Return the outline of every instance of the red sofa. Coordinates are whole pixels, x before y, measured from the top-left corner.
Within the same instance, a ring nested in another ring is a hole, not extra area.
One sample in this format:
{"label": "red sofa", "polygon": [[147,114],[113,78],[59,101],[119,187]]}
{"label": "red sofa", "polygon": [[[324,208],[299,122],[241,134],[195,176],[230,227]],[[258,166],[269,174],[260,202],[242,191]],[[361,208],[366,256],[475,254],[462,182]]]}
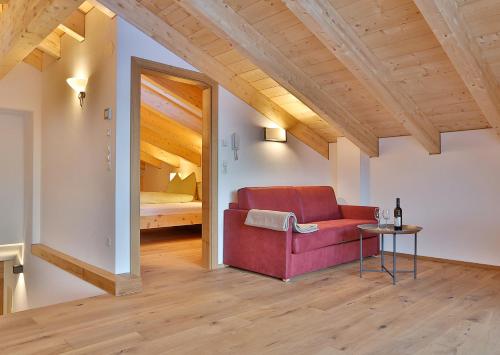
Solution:
{"label": "red sofa", "polygon": [[[224,264],[287,280],[298,275],[359,259],[360,252],[358,224],[369,223],[377,223],[374,219],[374,207],[338,205],[333,188],[326,186],[304,186],[302,187],[251,187],[238,190],[238,203],[232,203],[224,213]],[[249,226],[244,224],[249,209],[262,209],[292,212],[296,214],[299,223],[317,223],[320,229],[314,233],[304,234],[293,233],[291,229],[285,232],[281,232]],[[379,253],[378,235],[364,235],[363,256],[373,256]]]}

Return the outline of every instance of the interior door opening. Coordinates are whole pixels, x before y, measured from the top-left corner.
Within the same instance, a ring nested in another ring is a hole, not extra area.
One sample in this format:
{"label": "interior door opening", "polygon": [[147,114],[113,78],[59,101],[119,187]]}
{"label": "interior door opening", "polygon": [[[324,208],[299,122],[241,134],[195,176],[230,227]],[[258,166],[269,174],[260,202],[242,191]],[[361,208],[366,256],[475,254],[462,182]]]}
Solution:
{"label": "interior door opening", "polygon": [[211,142],[217,142],[217,85],[203,74],[154,62],[133,58],[132,69],[132,117],[131,192],[132,218],[131,265],[133,274],[140,275],[141,262],[172,269],[195,267],[210,269],[217,267],[217,145]]}

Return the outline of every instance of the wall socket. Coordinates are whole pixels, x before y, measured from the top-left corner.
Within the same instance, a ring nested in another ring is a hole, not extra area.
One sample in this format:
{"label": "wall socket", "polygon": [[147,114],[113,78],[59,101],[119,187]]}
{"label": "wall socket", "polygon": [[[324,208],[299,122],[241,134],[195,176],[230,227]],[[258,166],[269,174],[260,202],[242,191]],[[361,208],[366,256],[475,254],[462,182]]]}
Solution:
{"label": "wall socket", "polygon": [[109,237],[107,237],[106,240],[106,245],[107,247],[111,247],[112,245],[112,239]]}

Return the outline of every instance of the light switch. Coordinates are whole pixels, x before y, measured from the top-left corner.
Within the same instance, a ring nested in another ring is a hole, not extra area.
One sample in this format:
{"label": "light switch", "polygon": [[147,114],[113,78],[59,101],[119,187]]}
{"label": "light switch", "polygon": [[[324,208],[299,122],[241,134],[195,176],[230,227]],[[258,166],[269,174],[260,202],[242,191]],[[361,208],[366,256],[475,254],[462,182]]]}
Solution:
{"label": "light switch", "polygon": [[112,118],[112,109],[110,108],[106,108],[104,111],[104,119],[107,120],[111,120]]}

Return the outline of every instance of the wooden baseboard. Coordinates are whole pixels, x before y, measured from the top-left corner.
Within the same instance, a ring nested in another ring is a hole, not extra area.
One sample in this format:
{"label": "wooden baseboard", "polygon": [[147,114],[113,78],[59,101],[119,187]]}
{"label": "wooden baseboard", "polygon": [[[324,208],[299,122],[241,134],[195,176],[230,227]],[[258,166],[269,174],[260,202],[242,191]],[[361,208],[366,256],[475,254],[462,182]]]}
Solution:
{"label": "wooden baseboard", "polygon": [[140,277],[128,274],[114,274],[106,270],[94,266],[75,258],[42,244],[33,244],[31,250],[32,254],[89,283],[113,295],[120,296],[140,292],[142,289],[142,283]]}
{"label": "wooden baseboard", "polygon": [[[457,260],[441,258],[417,255],[418,260],[430,261],[444,263],[460,265],[479,268],[495,270],[500,270],[500,266],[487,264],[477,263]],[[402,257],[413,258],[413,254],[401,253],[397,252],[396,255]],[[392,256],[392,252],[386,250],[383,254]]]}

